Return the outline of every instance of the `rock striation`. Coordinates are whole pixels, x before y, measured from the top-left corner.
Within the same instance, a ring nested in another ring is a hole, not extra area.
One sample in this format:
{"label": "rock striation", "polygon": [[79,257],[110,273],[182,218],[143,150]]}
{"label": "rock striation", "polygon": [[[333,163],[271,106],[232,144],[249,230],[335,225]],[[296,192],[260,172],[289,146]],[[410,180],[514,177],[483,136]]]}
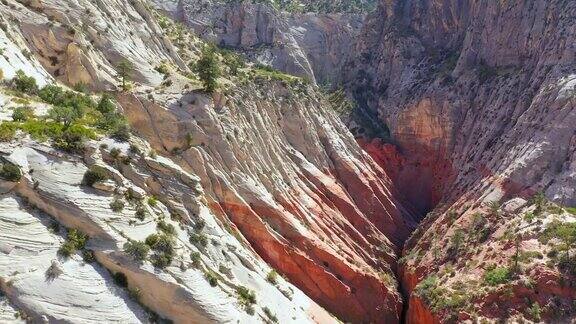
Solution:
{"label": "rock striation", "polygon": [[[3,197],[13,208],[27,211],[10,216],[31,223],[48,239],[34,244],[35,249],[44,249],[36,267],[23,261],[22,271],[38,277],[52,267],[64,272],[52,281],[39,281],[32,286],[1,285],[9,304],[31,320],[76,321],[70,317],[95,318],[94,313],[105,311],[110,321],[143,322],[150,318],[166,318],[177,323],[198,322],[291,322],[335,322],[333,314],[347,321],[399,322],[403,303],[394,275],[401,246],[415,226],[416,215],[396,189],[383,169],[361,148],[316,88],[290,76],[254,76],[259,70],[248,65],[239,76],[224,75],[219,81],[223,89],[207,96],[187,66],[197,60],[202,41],[140,2],[103,1],[26,1],[0,5],[3,21],[10,22],[0,41],[8,45],[11,55],[2,66],[10,79],[19,68],[43,85],[57,81],[72,87],[82,83],[95,90],[114,89],[120,82],[119,63],[126,60],[134,65],[132,90],[112,93],[136,135],[127,144],[99,135],[90,140],[83,156],[58,151],[39,138],[32,138],[19,130],[15,139],[1,144],[2,155],[21,169],[24,176],[18,183],[2,183]],[[125,243],[142,242],[154,234],[169,232],[174,241],[175,257],[162,270],[149,261],[139,262],[129,255]],[[37,97],[5,92],[0,96],[2,121],[10,120],[15,109],[27,105],[40,117],[52,108]],[[62,259],[56,246],[72,235],[63,228],[79,230],[89,237],[84,249],[92,252],[95,264],[85,264],[82,273],[74,270],[85,263],[78,254]],[[89,303],[96,293],[112,303],[63,314],[62,309],[73,310],[72,306],[56,297],[59,291],[76,290],[75,298]],[[25,226],[15,228],[8,218],[6,226],[22,234],[0,258],[8,264],[30,240],[31,231]],[[82,182],[84,174],[96,166],[104,168],[108,179],[89,186]],[[7,270],[0,277],[3,283],[24,278]],[[63,225],[62,230],[52,232],[44,219]],[[35,288],[47,292],[43,298],[28,297]],[[85,285],[88,281],[99,282],[91,296]]]}
{"label": "rock striation", "polygon": [[241,52],[254,61],[294,75],[305,77],[319,84],[335,85],[340,83],[340,71],[351,48],[362,27],[364,13],[326,12],[328,13],[308,12],[296,13],[277,9],[267,3],[253,3],[249,1],[229,2],[225,1],[187,0],[172,1],[154,0],[153,2],[158,8],[167,12],[173,17],[183,22],[195,31],[197,35],[206,40]]}
{"label": "rock striation", "polygon": [[[420,281],[420,287],[432,286],[430,277],[447,272],[454,278],[440,284],[449,286],[452,279],[460,283],[456,292],[478,289],[460,284],[481,283],[493,264],[506,265],[510,262],[513,236],[520,230],[510,224],[526,222],[522,219],[527,212],[492,212],[495,218],[487,216],[486,206],[491,205],[497,210],[499,205],[517,197],[531,200],[535,193],[542,192],[546,198],[562,206],[574,206],[576,197],[571,184],[574,180],[575,84],[576,57],[574,20],[576,8],[571,1],[528,2],[460,1],[382,1],[378,10],[368,18],[355,50],[358,55],[347,63],[344,71],[347,87],[363,109],[377,116],[390,129],[391,143],[362,138],[363,147],[379,161],[399,190],[423,213],[433,210],[407,244],[404,253],[409,262],[403,266],[402,282],[409,294]],[[545,289],[542,274],[535,274],[529,267],[524,274],[510,279],[512,314],[498,312],[486,305],[495,301],[492,295],[468,296],[454,295],[452,300],[458,307],[434,304],[432,299],[424,300],[411,295],[407,321],[413,323],[467,320],[473,315],[493,319],[519,315],[534,320],[527,309],[542,309],[553,322],[565,315],[549,315],[562,307],[543,306],[556,299],[559,306],[572,297],[562,294],[548,294],[548,288],[562,290],[555,283]],[[465,243],[473,250],[455,257],[449,237],[460,243],[460,234],[472,235],[474,225],[482,227],[483,219],[490,223],[489,233],[497,232],[508,226],[512,236],[490,235],[482,240]],[[527,298],[539,306],[516,302],[528,293],[515,286],[525,275],[537,285],[526,289],[547,298]],[[546,249],[524,240],[521,247],[546,255]],[[504,261],[497,258],[499,240],[507,241]],[[550,274],[558,270],[554,267],[544,271],[540,263],[535,267]],[[469,300],[467,308],[457,302],[459,298]],[[537,230],[530,234],[535,239],[545,234]],[[570,274],[562,273],[563,280],[572,280]],[[491,253],[479,252],[488,245]]]}

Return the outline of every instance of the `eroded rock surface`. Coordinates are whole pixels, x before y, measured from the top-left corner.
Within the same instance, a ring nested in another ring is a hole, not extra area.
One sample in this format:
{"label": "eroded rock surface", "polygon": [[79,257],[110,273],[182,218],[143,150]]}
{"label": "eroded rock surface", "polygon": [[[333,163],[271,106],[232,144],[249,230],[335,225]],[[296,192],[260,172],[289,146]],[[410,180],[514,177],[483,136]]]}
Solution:
{"label": "eroded rock surface", "polygon": [[[32,1],[0,6],[4,19],[21,22],[8,27],[5,36],[11,52],[20,53],[25,63],[10,62],[13,71],[24,65],[34,69],[41,85],[52,82],[52,77],[71,86],[83,82],[93,89],[112,89],[121,82],[115,67],[124,59],[134,64],[132,91],[113,93],[137,136],[122,144],[100,135],[89,142],[84,156],[61,152],[19,130],[14,141],[2,144],[2,153],[21,168],[25,177],[5,194],[16,195],[66,227],[80,230],[90,237],[86,249],[92,250],[98,266],[126,277],[127,286],[118,297],[128,305],[136,293],[139,306],[116,311],[137,321],[142,320],[138,307],[145,308],[176,322],[261,322],[276,317],[279,322],[333,322],[332,313],[347,321],[398,322],[403,303],[394,276],[400,246],[415,226],[415,213],[407,206],[382,168],[363,150],[314,87],[287,75],[276,79],[255,75],[250,65],[238,76],[223,75],[219,82],[222,88],[211,96],[203,92],[187,65],[196,61],[201,42],[184,29],[162,19],[139,1],[127,2]],[[125,242],[141,242],[154,233],[162,233],[168,227],[174,240],[175,257],[164,269],[152,266],[151,259],[140,263],[125,252]],[[8,92],[1,96],[3,120],[10,120],[14,109],[28,104],[39,117],[50,109],[35,96],[24,96],[24,103]],[[82,183],[84,174],[94,165],[104,168],[109,178],[90,187]],[[31,302],[21,304],[35,318],[66,319],[48,306],[40,309]],[[244,288],[256,292],[255,304],[239,293]],[[273,268],[286,278],[268,279]],[[104,274],[101,281],[111,286],[110,275]],[[126,207],[112,211],[119,199]],[[76,255],[62,263],[65,267],[80,256]],[[23,40],[16,45],[7,41],[18,37]],[[159,201],[154,204],[147,203],[153,197]]]}
{"label": "eroded rock surface", "polygon": [[312,12],[302,13],[293,13],[276,9],[269,4],[246,1],[230,2],[223,1],[185,0],[174,1],[154,0],[155,5],[188,25],[202,38],[215,43],[244,53],[253,60],[291,74],[305,77],[314,82],[335,85],[340,82],[340,71],[362,26],[365,13],[316,13]]}
{"label": "eroded rock surface", "polygon": [[[518,196],[530,199],[536,192],[543,192],[546,198],[564,206],[574,206],[576,197],[572,189],[574,167],[576,54],[574,21],[576,7],[571,1],[522,2],[466,1],[381,1],[380,9],[367,20],[361,40],[355,45],[358,56],[347,64],[345,71],[348,87],[364,109],[377,115],[389,128],[393,145],[364,139],[363,146],[374,155],[400,190],[423,212],[435,209],[422,223],[405,248],[405,257],[410,260],[403,270],[403,285],[410,292],[420,281],[425,287],[424,279],[446,272],[451,279],[439,279],[438,285],[451,286],[450,282],[457,282],[456,294],[444,299],[447,304],[436,304],[411,297],[407,320],[413,323],[437,321],[468,320],[472,317],[503,318],[515,316],[538,320],[534,310],[541,306],[548,320],[554,322],[569,314],[562,310],[572,297],[562,282],[553,284],[536,272],[558,273],[551,260],[547,270],[541,268],[543,263],[522,265],[522,273],[509,279],[510,296],[498,311],[487,305],[499,303],[492,294],[471,296],[466,293],[486,284],[483,277],[495,263],[503,267],[511,266],[511,241],[523,227],[526,211],[487,214],[488,205],[498,205]],[[521,251],[537,251],[545,256],[547,249],[522,239]],[[468,252],[456,255],[449,248],[455,235],[457,243],[465,245]],[[485,226],[489,236],[480,241],[469,237]],[[536,285],[517,288],[519,281],[528,276]],[[489,234],[509,228],[510,235]],[[544,234],[535,229],[530,235],[534,239]],[[563,280],[572,281],[570,273],[562,273]],[[499,240],[507,242],[503,253]],[[462,243],[458,236],[463,233],[466,238]],[[525,297],[530,301],[524,303],[517,300]],[[511,225],[515,222],[522,223],[518,228]],[[481,252],[487,245],[490,253]],[[541,293],[542,298],[529,295]],[[506,306],[511,313],[502,312]],[[557,306],[549,306],[553,299]],[[550,285],[545,288],[542,279]],[[497,253],[506,255],[502,260]]]}

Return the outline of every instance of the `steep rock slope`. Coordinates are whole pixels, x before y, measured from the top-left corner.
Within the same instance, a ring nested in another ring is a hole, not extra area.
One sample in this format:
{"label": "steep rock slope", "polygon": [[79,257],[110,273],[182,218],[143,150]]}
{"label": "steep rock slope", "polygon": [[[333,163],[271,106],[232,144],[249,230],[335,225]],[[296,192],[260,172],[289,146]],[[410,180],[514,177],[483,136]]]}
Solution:
{"label": "steep rock slope", "polygon": [[[534,222],[529,210],[518,208],[502,212],[498,206],[518,196],[527,199],[542,191],[546,198],[564,206],[575,206],[574,175],[576,113],[575,109],[576,59],[575,3],[571,1],[524,2],[514,1],[432,1],[382,1],[379,10],[369,18],[356,48],[358,56],[347,63],[345,71],[347,86],[365,111],[375,114],[389,127],[393,144],[363,139],[364,146],[381,164],[402,193],[423,212],[436,208],[423,222],[406,246],[403,282],[409,293],[420,282],[418,293],[411,296],[407,319],[412,323],[463,320],[473,315],[493,319],[521,316],[538,321],[541,317],[554,322],[575,316],[570,312],[574,288],[565,284],[573,281],[573,274],[554,260],[518,266],[513,263],[515,240],[519,251],[547,254],[549,248],[537,243],[550,224],[546,213],[538,212],[538,228],[529,230]],[[497,282],[496,286],[508,292],[509,299],[496,310],[490,304],[504,303],[491,292],[481,291],[495,264],[506,269],[505,282]],[[574,218],[562,216],[560,221],[569,224]],[[470,296],[465,293],[480,290],[479,296]],[[553,214],[567,214],[556,206]],[[450,290],[438,290],[438,285]]]}
{"label": "steep rock slope", "polygon": [[[333,320],[318,304],[344,319],[354,321],[397,322],[403,305],[394,278],[397,251],[414,226],[414,213],[405,207],[386,174],[360,147],[314,88],[293,77],[271,74],[246,65],[241,76],[221,78],[222,89],[212,96],[202,93],[187,66],[196,60],[201,41],[164,19],[162,29],[144,2],[88,1],[25,1],[0,6],[3,21],[8,22],[1,40],[18,59],[7,58],[3,66],[12,75],[20,68],[44,85],[55,78],[72,86],[86,82],[91,89],[113,89],[120,79],[115,69],[123,58],[135,64],[133,91],[115,93],[122,110],[141,139],[133,137],[128,145],[98,135],[90,141],[83,157],[63,153],[18,133],[18,139],[2,146],[3,155],[21,168],[25,175],[18,185],[3,182],[2,187],[8,188],[5,199],[23,198],[66,227],[78,229],[90,237],[87,247],[98,262],[136,294],[141,305],[175,322],[239,322],[268,321],[275,315],[280,322],[329,322]],[[148,262],[138,263],[124,251],[125,242],[140,241],[168,230],[174,241],[176,254],[163,271]],[[48,296],[40,307],[19,297],[30,292],[23,288],[12,290],[3,287],[11,304],[36,319],[46,316],[66,321],[62,314],[48,306],[57,301]],[[10,91],[2,97],[2,119],[10,119],[15,108],[30,104],[39,119],[50,109],[36,97],[14,98]],[[83,174],[95,164],[105,169],[109,179],[90,188],[82,184]],[[139,321],[140,307],[125,307],[109,313],[130,316]],[[270,279],[271,269],[264,260],[298,288],[280,278]],[[110,207],[118,208],[117,200],[127,200],[125,209],[111,213]],[[50,256],[43,257],[41,267],[52,266]],[[150,205],[142,204],[154,196],[161,202]],[[114,296],[131,305],[124,292]],[[102,274],[101,283],[110,283],[110,275]],[[256,305],[247,290],[257,292]],[[91,21],[82,28],[73,28],[82,21]],[[69,283],[82,291],[81,281]],[[12,244],[22,246],[27,237]],[[36,215],[33,209],[22,218]],[[2,256],[11,259],[10,252]]]}
{"label": "steep rock slope", "polygon": [[[202,38],[215,43],[244,53],[253,60],[291,74],[305,77],[320,84],[337,84],[340,80],[339,72],[362,26],[364,13],[318,12],[294,13],[275,8],[269,4],[246,1],[233,1],[180,0],[176,1],[154,0],[153,3],[190,27]],[[325,6],[330,9],[331,4]]]}
{"label": "steep rock slope", "polygon": [[[116,142],[107,138],[89,143],[84,157],[65,154],[41,143],[24,139],[2,144],[0,149],[6,160],[20,166],[24,176],[17,184],[2,180],[3,233],[12,233],[2,237],[2,289],[10,301],[30,320],[39,321],[44,319],[74,323],[79,321],[139,323],[156,320],[150,310],[177,323],[196,322],[250,322],[254,320],[236,296],[239,286],[256,292],[257,308],[253,313],[262,321],[269,316],[263,309],[283,321],[327,321],[331,316],[290,284],[278,277],[273,284],[265,279],[271,269],[247,247],[232,236],[208,208],[198,178],[186,172],[165,157],[148,157],[129,149],[130,145],[144,151],[149,149],[143,141],[134,138],[132,144]],[[125,243],[129,241],[142,241],[151,235],[170,232],[175,250],[173,260],[162,270],[147,262],[139,262],[128,255]],[[63,230],[57,224],[85,233],[89,238],[84,252],[94,256],[99,265],[92,265],[75,254],[68,258],[61,255]],[[91,187],[82,182],[88,166],[98,165],[106,170],[108,180]],[[175,218],[178,209],[191,208],[196,212],[195,220]],[[199,234],[199,230],[208,242],[199,245],[188,237]],[[118,200],[126,206],[119,210],[110,210]],[[126,284],[128,291],[121,289]],[[136,305],[136,301],[147,308]]]}

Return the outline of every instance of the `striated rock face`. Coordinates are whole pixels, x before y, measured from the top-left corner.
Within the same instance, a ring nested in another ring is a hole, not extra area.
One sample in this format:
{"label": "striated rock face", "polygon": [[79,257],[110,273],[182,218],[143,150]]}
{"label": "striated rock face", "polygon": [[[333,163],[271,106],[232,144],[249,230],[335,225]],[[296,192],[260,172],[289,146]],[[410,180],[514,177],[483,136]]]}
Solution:
{"label": "striated rock face", "polygon": [[[0,6],[3,21],[18,21],[8,26],[0,41],[8,46],[7,78],[21,68],[43,85],[55,79],[70,86],[85,82],[93,89],[112,89],[120,82],[116,67],[123,58],[134,64],[132,91],[113,93],[136,135],[127,143],[119,143],[98,133],[88,142],[86,154],[79,156],[53,149],[39,137],[33,140],[20,130],[14,141],[0,144],[1,154],[20,167],[25,177],[18,183],[0,183],[3,197],[12,204],[5,221],[7,229],[20,233],[0,256],[0,264],[14,262],[36,232],[43,241],[34,243],[39,265],[21,261],[22,272],[0,271],[1,288],[12,307],[34,320],[72,321],[70,317],[101,319],[94,313],[106,312],[106,321],[143,322],[155,314],[178,323],[266,322],[276,317],[279,322],[335,322],[331,313],[346,321],[399,322],[403,303],[394,275],[401,246],[415,226],[415,216],[382,168],[362,150],[317,89],[289,76],[278,79],[255,77],[251,66],[244,66],[242,76],[223,75],[219,82],[221,89],[210,96],[200,90],[199,83],[186,66],[196,61],[203,42],[167,21],[157,22],[157,15],[141,2],[33,1]],[[140,263],[128,254],[125,243],[146,240],[151,234],[170,232],[176,253],[165,269],[153,265],[150,258]],[[58,246],[66,236],[64,229],[51,233],[43,218],[89,235],[86,249],[91,251],[95,263],[76,273],[76,266],[84,263],[78,254],[66,259],[57,255]],[[28,104],[40,119],[51,107],[37,97],[21,94],[19,99],[9,92],[0,96],[2,121],[10,120],[14,109]],[[83,175],[92,166],[103,167],[109,179],[88,186],[82,183]],[[25,280],[28,276],[38,278],[54,265],[64,272],[51,282]],[[97,306],[72,308],[71,299],[88,303],[99,295],[110,300]],[[57,299],[59,292],[76,290],[65,299]],[[118,200],[125,202],[124,210],[112,211]],[[34,289],[46,290],[46,296],[32,296]],[[34,228],[12,224],[16,222],[33,223]],[[168,72],[159,72],[158,65],[164,64]],[[87,288],[87,281],[97,283],[92,290]],[[286,279],[274,277],[273,268]],[[243,288],[256,293],[253,299]],[[119,288],[114,282],[120,282],[126,289]]]}
{"label": "striated rock face", "polygon": [[[174,46],[162,35],[162,31],[143,3],[136,1],[132,4],[122,1],[66,1],[44,0],[42,1],[12,1],[8,4],[0,4],[1,20],[6,27],[4,33],[14,31],[6,41],[17,40],[19,48],[27,48],[25,53],[30,53],[42,64],[43,68],[58,80],[71,85],[81,83],[97,85],[101,88],[109,88],[116,83],[116,75],[115,66],[124,58],[128,58],[139,67],[134,72],[133,79],[157,84],[162,80],[161,75],[153,68],[162,60],[169,60],[177,64],[183,64],[175,52]],[[20,57],[21,64],[10,59],[7,65],[22,64],[30,59]],[[33,68],[22,69],[33,76]],[[7,73],[6,78],[11,77],[12,73]],[[140,51],[145,46],[147,51]]]}
{"label": "striated rock face", "polygon": [[[453,177],[439,183],[443,194],[461,193],[489,173],[503,175],[522,189],[547,190],[547,195],[557,201],[574,204],[574,193],[568,192],[558,184],[572,181],[566,172],[572,155],[573,80],[575,52],[574,43],[575,31],[571,22],[575,6],[564,1],[525,4],[472,1],[461,3],[446,1],[427,1],[421,4],[409,2],[383,2],[379,11],[366,25],[363,39],[357,44],[358,58],[347,65],[347,77],[351,89],[367,109],[375,109],[390,129],[393,138],[407,158],[428,165],[428,169],[446,169],[446,161],[450,161]],[[506,194],[512,195],[522,190],[516,189]]]}
{"label": "striated rock face", "polygon": [[[493,319],[519,316],[538,321],[534,303],[543,308],[542,317],[555,322],[571,313],[564,312],[574,290],[545,277],[540,271],[564,281],[573,281],[571,274],[558,269],[552,261],[525,264],[509,278],[510,298],[496,299],[483,278],[492,266],[509,267],[512,262],[515,239],[527,225],[523,217],[528,211],[488,212],[488,204],[497,209],[500,204],[518,196],[529,198],[542,191],[546,198],[564,206],[575,206],[576,197],[572,184],[574,180],[575,138],[576,32],[574,21],[576,5],[569,1],[523,2],[481,1],[382,1],[379,10],[368,19],[356,47],[357,56],[348,62],[344,71],[346,84],[363,109],[376,114],[389,128],[393,145],[365,139],[360,142],[389,173],[398,189],[422,211],[434,210],[424,221],[405,247],[405,263],[402,267],[404,288],[410,292],[420,282],[420,292],[411,296],[407,317],[410,323],[442,322],[482,317]],[[522,237],[520,251],[546,254],[548,249],[531,241],[542,236],[544,226]],[[535,285],[520,289],[522,280],[534,281]],[[472,236],[484,227],[486,237],[479,239]],[[446,296],[443,304],[434,294]],[[480,289],[479,294],[467,294]]]}
{"label": "striated rock face", "polygon": [[217,100],[215,106],[204,96],[192,93],[181,97],[172,95],[180,92],[175,84],[168,95],[157,97],[155,103],[129,96],[121,96],[119,100],[136,129],[160,152],[185,146],[187,136],[192,138],[191,146],[177,158],[179,164],[199,175],[209,198],[211,208],[233,223],[261,256],[316,300],[342,318],[356,321],[364,319],[398,321],[402,302],[394,286],[395,252],[414,226],[413,214],[403,208],[387,176],[366,153],[359,149],[338,119],[313,96],[293,97],[284,86],[278,84],[240,89],[233,96]]}
{"label": "striated rock face", "polygon": [[291,13],[275,9],[269,5],[245,1],[235,2],[196,0],[183,0],[175,1],[153,0],[158,8],[166,11],[189,26],[201,37],[222,46],[231,48],[244,53],[253,60],[291,74],[305,77],[320,84],[336,84],[340,82],[340,70],[362,26],[364,14],[358,13]]}
{"label": "striated rock face", "polygon": [[[82,156],[57,150],[37,130],[43,123],[0,123],[0,166],[3,175],[16,165],[22,179],[0,182],[0,322],[154,322],[164,318],[179,323],[277,322],[329,323],[338,321],[386,323],[521,322],[569,322],[574,320],[575,278],[574,245],[576,162],[576,41],[576,5],[573,1],[386,0],[364,21],[364,14],[287,13],[262,4],[181,0],[153,1],[154,6],[187,24],[203,38],[241,51],[254,60],[320,83],[342,83],[359,105],[358,113],[367,120],[354,125],[355,135],[376,133],[363,128],[375,122],[390,138],[354,137],[331,108],[332,104],[318,89],[299,78],[241,63],[229,53],[216,50],[213,57],[221,72],[215,92],[207,94],[198,75],[193,71],[205,43],[185,28],[154,11],[148,2],[105,0],[23,1],[0,2],[0,78],[11,79],[19,69],[42,85],[57,82],[70,86],[86,83],[91,90],[107,90],[133,129],[129,142],[116,142],[90,122],[103,114],[92,110],[80,123],[92,130]],[[57,122],[47,113],[52,107],[33,94],[5,89],[16,84],[4,82],[0,90],[0,121],[11,121],[16,108],[31,107],[33,122]],[[63,254],[77,235],[71,228],[87,234],[87,241],[68,257]],[[140,260],[133,249],[159,246],[171,252],[165,259],[156,249]],[[118,64],[128,60],[135,67],[121,78]],[[89,169],[101,177],[91,186],[83,180]],[[121,79],[130,79],[124,91],[116,90]]]}

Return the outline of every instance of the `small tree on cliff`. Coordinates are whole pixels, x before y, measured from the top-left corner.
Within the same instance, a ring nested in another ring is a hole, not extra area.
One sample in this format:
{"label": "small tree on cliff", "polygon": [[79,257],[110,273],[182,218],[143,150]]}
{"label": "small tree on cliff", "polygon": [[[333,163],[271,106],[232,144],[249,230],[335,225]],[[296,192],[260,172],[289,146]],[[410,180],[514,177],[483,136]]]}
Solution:
{"label": "small tree on cliff", "polygon": [[218,60],[215,50],[213,46],[206,46],[203,50],[200,58],[196,64],[194,69],[198,74],[201,81],[205,90],[210,93],[214,92],[218,84],[217,80],[221,75],[221,71]]}
{"label": "small tree on cliff", "polygon": [[129,61],[125,59],[122,59],[118,64],[116,67],[118,72],[118,74],[122,79],[122,86],[123,90],[127,90],[127,81],[130,81],[134,68],[133,64]]}

